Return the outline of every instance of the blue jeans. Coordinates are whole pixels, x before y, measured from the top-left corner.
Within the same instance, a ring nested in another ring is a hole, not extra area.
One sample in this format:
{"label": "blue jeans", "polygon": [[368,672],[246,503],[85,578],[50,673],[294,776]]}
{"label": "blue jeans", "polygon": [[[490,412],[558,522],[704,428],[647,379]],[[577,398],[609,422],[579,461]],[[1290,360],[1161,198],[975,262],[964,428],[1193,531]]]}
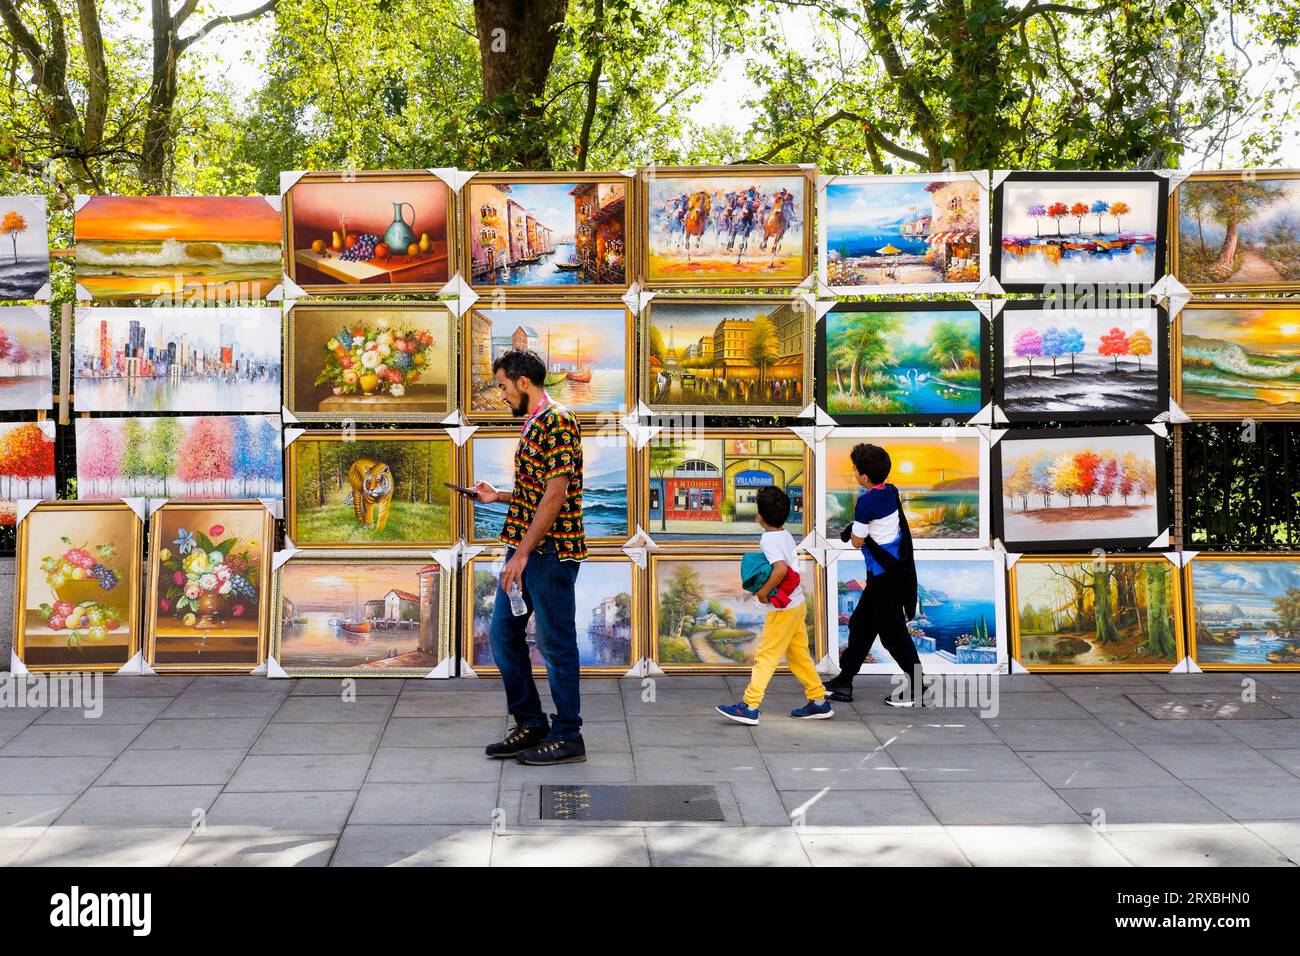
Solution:
{"label": "blue jeans", "polygon": [[[525,634],[528,621],[535,613],[537,645],[546,664],[549,686],[557,712],[550,722],[550,737],[569,740],[580,735],[580,709],[579,658],[575,620],[575,585],[580,565],[577,561],[560,561],[553,545],[546,541],[530,554],[523,576],[522,591],[529,613],[517,617],[512,614],[508,595],[498,586],[490,630],[490,640],[493,656],[503,678],[509,712],[519,726],[530,729],[547,728],[548,724],[534,679]],[[514,555],[516,549],[507,549],[506,561]]]}

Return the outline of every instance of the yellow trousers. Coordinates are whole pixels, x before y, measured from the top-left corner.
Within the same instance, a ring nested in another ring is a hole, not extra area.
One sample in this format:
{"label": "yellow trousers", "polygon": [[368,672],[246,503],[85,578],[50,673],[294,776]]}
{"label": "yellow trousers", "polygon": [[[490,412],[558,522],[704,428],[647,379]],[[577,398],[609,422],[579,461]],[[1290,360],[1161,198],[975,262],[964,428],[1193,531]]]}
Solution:
{"label": "yellow trousers", "polygon": [[784,655],[791,670],[801,683],[809,700],[820,701],[824,699],[825,690],[809,649],[805,627],[807,605],[801,603],[798,607],[768,610],[758,643],[750,682],[742,697],[747,707],[756,708],[761,704],[768,684]]}

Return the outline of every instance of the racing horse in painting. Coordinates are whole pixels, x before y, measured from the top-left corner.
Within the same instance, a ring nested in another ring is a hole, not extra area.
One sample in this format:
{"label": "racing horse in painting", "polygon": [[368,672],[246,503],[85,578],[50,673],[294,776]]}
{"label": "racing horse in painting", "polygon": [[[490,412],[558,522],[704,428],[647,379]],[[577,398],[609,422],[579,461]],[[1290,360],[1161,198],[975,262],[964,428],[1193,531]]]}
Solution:
{"label": "racing horse in painting", "polygon": [[683,230],[684,235],[683,246],[687,254],[687,261],[690,262],[690,242],[693,237],[696,241],[695,247],[697,251],[701,248],[704,234],[708,224],[712,203],[710,195],[705,191],[699,191],[690,196],[684,215]]}
{"label": "racing horse in painting", "polygon": [[746,250],[750,235],[758,222],[761,203],[761,199],[755,187],[751,187],[744,193],[739,195],[735,205],[730,214],[730,237],[727,244],[728,251],[732,249],[734,243],[736,254],[736,264],[739,264]]}
{"label": "racing horse in painting", "polygon": [[663,213],[664,222],[665,246],[671,246],[675,244],[675,238],[683,235],[684,221],[688,197],[684,193],[680,196],[671,198],[665,201]]}
{"label": "racing horse in painting", "polygon": [[763,225],[764,234],[760,244],[760,249],[766,250],[770,238],[772,261],[775,262],[781,242],[793,219],[793,194],[783,188],[773,194],[771,206],[764,218]]}

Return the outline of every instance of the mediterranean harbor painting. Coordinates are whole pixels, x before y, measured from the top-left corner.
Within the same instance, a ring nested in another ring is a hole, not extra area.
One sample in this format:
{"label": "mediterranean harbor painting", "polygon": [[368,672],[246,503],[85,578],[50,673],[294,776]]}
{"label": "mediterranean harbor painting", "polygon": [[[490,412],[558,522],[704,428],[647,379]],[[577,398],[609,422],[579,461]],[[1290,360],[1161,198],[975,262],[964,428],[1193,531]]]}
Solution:
{"label": "mediterranean harbor painting", "polygon": [[1179,314],[1176,358],[1178,365],[1175,400],[1187,415],[1195,420],[1300,419],[1300,301],[1276,299],[1252,301],[1200,300],[1187,304]]}
{"label": "mediterranean harbor painting", "polygon": [[1300,668],[1300,554],[1253,555],[1199,554],[1192,558],[1186,569],[1190,613],[1189,630],[1193,643],[1191,652],[1199,667],[1206,669]]}

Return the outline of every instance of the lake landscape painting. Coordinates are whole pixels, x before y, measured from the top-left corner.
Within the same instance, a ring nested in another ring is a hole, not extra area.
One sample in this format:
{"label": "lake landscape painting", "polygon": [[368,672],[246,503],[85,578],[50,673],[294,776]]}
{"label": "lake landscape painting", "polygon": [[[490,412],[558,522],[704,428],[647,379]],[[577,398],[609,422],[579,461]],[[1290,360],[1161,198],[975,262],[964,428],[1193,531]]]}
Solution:
{"label": "lake landscape painting", "polygon": [[1273,290],[1300,290],[1300,170],[1253,170],[1247,171],[1193,172],[1174,192],[1177,218],[1172,270],[1182,283],[1194,291]]}
{"label": "lake landscape painting", "polygon": [[1199,300],[1186,304],[1177,318],[1177,374],[1175,378],[1175,401],[1193,420],[1300,419],[1300,300],[1263,299],[1253,301]]}
{"label": "lake landscape painting", "polygon": [[1187,563],[1185,572],[1190,620],[1187,627],[1192,638],[1191,654],[1201,669],[1300,669],[1300,554],[1233,555],[1199,553]]}
{"label": "lake landscape painting", "polygon": [[0,301],[20,301],[34,299],[50,281],[50,261],[46,202],[43,196],[0,196]]}

